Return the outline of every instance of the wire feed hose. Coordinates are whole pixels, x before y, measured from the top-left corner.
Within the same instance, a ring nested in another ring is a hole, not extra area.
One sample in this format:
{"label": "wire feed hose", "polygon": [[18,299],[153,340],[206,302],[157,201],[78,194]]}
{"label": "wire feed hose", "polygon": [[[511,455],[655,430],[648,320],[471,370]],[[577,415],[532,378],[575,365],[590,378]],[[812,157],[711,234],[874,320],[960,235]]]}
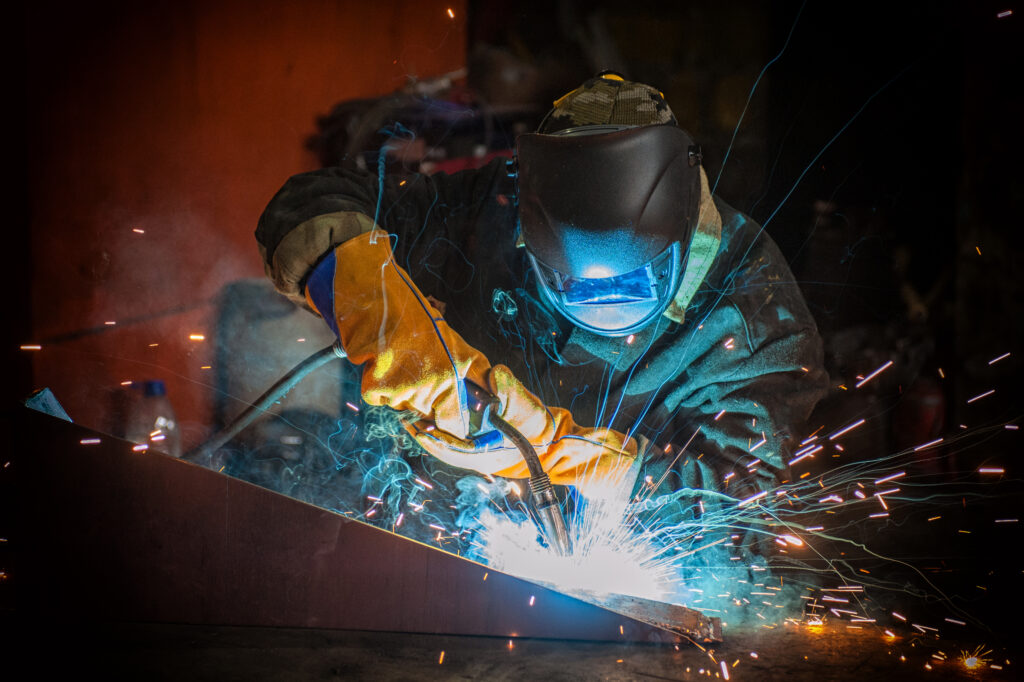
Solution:
{"label": "wire feed hose", "polygon": [[183,459],[202,464],[208,463],[212,458],[213,454],[248,426],[257,418],[268,411],[273,405],[312,372],[336,358],[347,358],[346,353],[339,343],[335,343],[312,354],[283,376],[248,407],[225,428],[206,441],[184,455]]}

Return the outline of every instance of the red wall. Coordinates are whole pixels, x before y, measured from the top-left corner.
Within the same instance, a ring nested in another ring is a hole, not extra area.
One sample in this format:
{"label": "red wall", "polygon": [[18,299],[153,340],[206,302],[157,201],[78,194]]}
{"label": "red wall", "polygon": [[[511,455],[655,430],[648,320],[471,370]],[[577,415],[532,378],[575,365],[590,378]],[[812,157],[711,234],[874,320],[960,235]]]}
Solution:
{"label": "red wall", "polygon": [[212,299],[226,282],[263,274],[252,233],[263,206],[289,175],[317,166],[302,142],[315,130],[314,119],[340,100],[384,94],[402,87],[410,76],[429,78],[461,68],[465,61],[465,0],[346,1],[186,0],[175,3],[102,3],[71,7],[37,2],[28,12],[28,148],[32,246],[31,281],[33,341],[44,347],[34,353],[33,376],[35,387],[49,386],[76,421],[106,430],[112,398],[124,380],[165,379],[181,420],[187,424],[186,445],[203,436],[211,399],[211,343],[188,341],[191,333],[211,334]]}

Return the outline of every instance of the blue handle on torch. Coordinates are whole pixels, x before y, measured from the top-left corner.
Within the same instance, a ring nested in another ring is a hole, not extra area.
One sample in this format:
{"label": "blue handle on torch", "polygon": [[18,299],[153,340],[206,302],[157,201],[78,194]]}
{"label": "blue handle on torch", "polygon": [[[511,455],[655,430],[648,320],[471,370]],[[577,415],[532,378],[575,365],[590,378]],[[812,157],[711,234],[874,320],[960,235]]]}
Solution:
{"label": "blue handle on torch", "polygon": [[482,450],[494,449],[503,445],[503,436],[493,425],[490,420],[491,409],[495,406],[496,401],[487,391],[469,380],[464,380],[467,398],[467,404],[470,412],[471,440],[476,448]]}

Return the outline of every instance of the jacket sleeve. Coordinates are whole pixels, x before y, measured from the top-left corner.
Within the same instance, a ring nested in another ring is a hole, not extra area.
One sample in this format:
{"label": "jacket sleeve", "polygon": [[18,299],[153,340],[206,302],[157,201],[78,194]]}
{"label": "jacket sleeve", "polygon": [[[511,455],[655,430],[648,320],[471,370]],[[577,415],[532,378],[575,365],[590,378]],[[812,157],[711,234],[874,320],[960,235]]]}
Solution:
{"label": "jacket sleeve", "polygon": [[783,256],[774,243],[753,221],[746,220],[748,230],[758,234],[727,274],[704,292],[705,303],[696,319],[689,320],[685,368],[664,406],[672,412],[673,442],[684,442],[697,433],[673,469],[677,476],[672,489],[716,491],[728,496],[725,503],[734,504],[764,492],[769,496],[786,476],[794,442],[804,436],[798,430],[827,389],[827,376],[823,368],[821,338]]}
{"label": "jacket sleeve", "polygon": [[485,198],[503,176],[504,161],[499,159],[479,170],[469,170],[453,174],[390,176],[381,177],[369,172],[339,168],[329,168],[292,176],[270,201],[259,220],[255,234],[266,273],[280,292],[298,304],[308,308],[303,290],[306,279],[315,265],[336,246],[371,229],[375,223],[398,237],[394,253],[403,263],[415,257],[418,250],[438,239],[445,239],[459,245],[464,242]]}

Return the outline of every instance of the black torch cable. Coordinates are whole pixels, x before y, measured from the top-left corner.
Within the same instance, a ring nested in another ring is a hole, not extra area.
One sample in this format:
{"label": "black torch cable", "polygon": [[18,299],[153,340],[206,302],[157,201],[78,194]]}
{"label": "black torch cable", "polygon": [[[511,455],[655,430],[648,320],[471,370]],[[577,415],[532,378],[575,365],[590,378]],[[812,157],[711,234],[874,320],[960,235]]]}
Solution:
{"label": "black torch cable", "polygon": [[312,372],[336,358],[346,358],[347,356],[343,348],[337,342],[312,354],[283,376],[248,407],[225,428],[205,442],[185,454],[182,458],[199,463],[204,463],[218,450],[243,430]]}
{"label": "black torch cable", "polygon": [[495,413],[494,408],[488,417],[492,425],[520,451],[527,465],[531,479],[546,477],[538,456],[533,446],[525,436],[509,423]]}

